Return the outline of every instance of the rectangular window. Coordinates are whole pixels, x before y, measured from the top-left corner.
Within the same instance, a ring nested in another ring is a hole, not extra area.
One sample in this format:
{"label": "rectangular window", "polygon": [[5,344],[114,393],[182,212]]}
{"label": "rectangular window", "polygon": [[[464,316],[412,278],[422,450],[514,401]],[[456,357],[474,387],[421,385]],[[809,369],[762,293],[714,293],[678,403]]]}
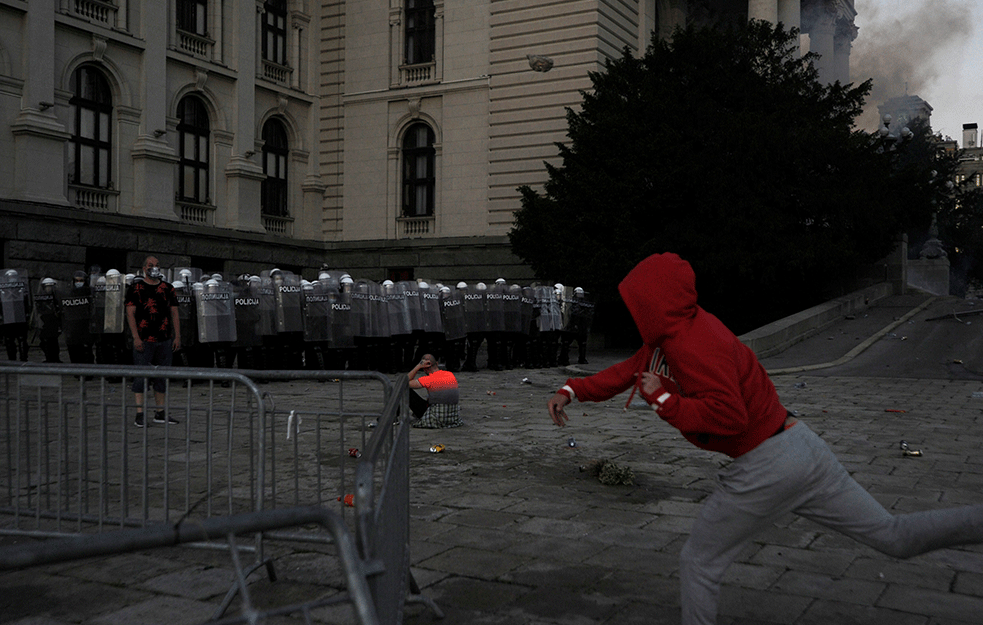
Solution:
{"label": "rectangular window", "polygon": [[207,0],[177,0],[177,27],[181,30],[203,36],[207,36]]}
{"label": "rectangular window", "polygon": [[283,0],[270,0],[264,4],[262,43],[262,49],[263,59],[287,67],[286,42],[286,23],[287,19],[286,4]]}
{"label": "rectangular window", "polygon": [[405,17],[405,63],[409,65],[432,62],[435,54],[435,10],[433,0],[406,0]]}

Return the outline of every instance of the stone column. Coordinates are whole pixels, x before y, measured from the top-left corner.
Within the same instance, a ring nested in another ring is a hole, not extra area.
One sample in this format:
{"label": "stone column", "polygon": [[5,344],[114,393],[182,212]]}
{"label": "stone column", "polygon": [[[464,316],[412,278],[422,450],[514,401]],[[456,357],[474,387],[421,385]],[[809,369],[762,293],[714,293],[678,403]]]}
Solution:
{"label": "stone column", "polygon": [[815,10],[809,33],[810,39],[810,51],[821,56],[815,62],[819,75],[820,82],[830,84],[836,80],[835,64],[834,37],[836,29],[836,9],[821,4]]}
{"label": "stone column", "polygon": [[748,20],[755,19],[768,21],[776,24],[779,20],[779,0],[748,0]]}
{"label": "stone column", "polygon": [[852,42],[856,39],[858,32],[857,27],[851,22],[844,20],[840,20],[837,24],[834,39],[834,80],[839,80],[845,84],[850,82],[850,58],[852,47]]}
{"label": "stone column", "polygon": [[[257,72],[261,66],[260,51],[258,47],[258,27],[263,9],[263,0],[235,4],[235,43],[230,52],[230,61],[237,71],[232,115],[234,136],[232,154],[225,168],[226,184],[227,188],[224,226],[241,230],[260,232],[264,231],[261,216],[261,183],[265,176],[261,167],[258,163],[256,139],[255,98]],[[222,206],[216,220],[221,223]]]}
{"label": "stone column", "polygon": [[175,210],[174,169],[178,159],[176,154],[168,142],[167,110],[168,100],[166,87],[168,30],[159,26],[170,22],[166,2],[151,2],[144,6],[141,13],[141,28],[146,46],[141,62],[141,96],[142,116],[137,138],[132,145],[131,156],[133,160],[133,181],[132,206],[119,206],[120,213],[175,220],[179,218]]}
{"label": "stone column", "polygon": [[13,198],[61,205],[67,205],[67,181],[65,173],[65,143],[70,137],[55,114],[55,11],[53,2],[33,3],[25,15],[24,48],[23,52],[25,77],[20,112],[11,127],[14,138],[14,163]]}

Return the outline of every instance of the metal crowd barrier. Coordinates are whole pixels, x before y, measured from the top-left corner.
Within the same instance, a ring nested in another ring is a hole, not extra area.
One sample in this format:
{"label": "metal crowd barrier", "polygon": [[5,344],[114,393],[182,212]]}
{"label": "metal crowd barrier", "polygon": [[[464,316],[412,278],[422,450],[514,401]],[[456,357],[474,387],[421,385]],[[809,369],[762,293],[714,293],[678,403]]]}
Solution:
{"label": "metal crowd barrier", "polygon": [[[43,536],[88,534],[202,517],[207,520],[252,513],[261,515],[288,506],[334,506],[348,531],[355,535],[360,557],[365,562],[373,604],[381,623],[399,623],[405,600],[426,602],[440,616],[439,608],[420,594],[409,570],[408,511],[408,421],[406,376],[398,377],[395,388],[387,377],[373,372],[271,371],[40,364],[0,365],[0,534]],[[322,528],[291,526],[258,531],[249,550],[256,555],[244,575],[273,565],[264,555],[264,541],[281,540],[334,543],[338,537]],[[164,411],[179,424],[153,422],[152,378],[166,381]],[[145,428],[133,424],[136,408],[130,382],[143,378],[145,383]],[[242,587],[234,583],[217,613],[223,614]],[[255,380],[276,383],[277,394],[262,390]]]}

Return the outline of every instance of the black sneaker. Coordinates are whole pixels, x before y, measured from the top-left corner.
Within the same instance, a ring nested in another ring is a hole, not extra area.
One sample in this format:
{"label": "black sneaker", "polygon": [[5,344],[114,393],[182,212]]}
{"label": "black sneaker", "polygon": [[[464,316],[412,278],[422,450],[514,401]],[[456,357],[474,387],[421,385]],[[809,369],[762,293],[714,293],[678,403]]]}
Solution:
{"label": "black sneaker", "polygon": [[155,410],[153,421],[156,423],[164,423],[166,422],[171,425],[176,425],[180,423],[172,417],[166,416],[165,410]]}
{"label": "black sneaker", "polygon": [[138,427],[144,427],[144,412],[137,412],[133,423]]}

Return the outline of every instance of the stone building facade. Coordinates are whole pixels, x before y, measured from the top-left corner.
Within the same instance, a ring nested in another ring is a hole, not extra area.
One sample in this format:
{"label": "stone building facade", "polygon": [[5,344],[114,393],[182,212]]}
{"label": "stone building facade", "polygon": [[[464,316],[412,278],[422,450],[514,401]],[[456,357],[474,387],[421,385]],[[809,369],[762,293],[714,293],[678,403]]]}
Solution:
{"label": "stone building facade", "polygon": [[2,265],[62,279],[93,264],[133,271],[147,252],[157,254],[164,266],[190,265],[234,275],[278,266],[310,277],[324,264],[370,279],[419,277],[447,282],[496,278],[528,283],[534,276],[510,251],[507,238],[522,184],[541,185],[547,178],[544,162],[556,162],[556,143],[566,140],[566,109],[577,107],[594,71],[625,48],[642,52],[654,30],[664,37],[689,20],[707,19],[706,6],[736,19],[759,17],[803,28],[810,49],[823,54],[820,70],[827,79],[844,79],[854,30],[852,0],[574,0],[558,3],[552,0],[87,0],[0,0],[0,129],[0,212]]}

